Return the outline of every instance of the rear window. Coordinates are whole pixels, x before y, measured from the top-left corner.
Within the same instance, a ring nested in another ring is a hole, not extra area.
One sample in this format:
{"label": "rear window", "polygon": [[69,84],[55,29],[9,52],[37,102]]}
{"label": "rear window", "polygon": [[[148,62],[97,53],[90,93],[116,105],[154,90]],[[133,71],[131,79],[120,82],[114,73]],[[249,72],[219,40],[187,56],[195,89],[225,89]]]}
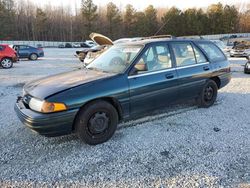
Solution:
{"label": "rear window", "polygon": [[226,58],[224,54],[215,44],[206,42],[197,42],[200,47],[205,51],[210,60],[215,61],[221,61],[226,59]]}

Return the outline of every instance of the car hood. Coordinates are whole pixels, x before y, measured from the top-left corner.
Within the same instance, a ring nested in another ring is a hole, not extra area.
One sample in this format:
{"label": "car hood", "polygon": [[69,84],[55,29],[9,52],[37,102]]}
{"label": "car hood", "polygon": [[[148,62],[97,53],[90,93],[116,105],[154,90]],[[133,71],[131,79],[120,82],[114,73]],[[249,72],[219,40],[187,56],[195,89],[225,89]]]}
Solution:
{"label": "car hood", "polygon": [[24,92],[27,94],[40,99],[44,99],[50,96],[68,89],[96,80],[109,77],[114,75],[113,73],[109,73],[91,70],[83,69],[85,70],[78,70],[70,72],[60,74],[52,76],[27,83],[24,87]]}
{"label": "car hood", "polygon": [[100,45],[113,45],[113,44],[112,40],[105,36],[97,33],[91,33],[89,36],[94,42]]}

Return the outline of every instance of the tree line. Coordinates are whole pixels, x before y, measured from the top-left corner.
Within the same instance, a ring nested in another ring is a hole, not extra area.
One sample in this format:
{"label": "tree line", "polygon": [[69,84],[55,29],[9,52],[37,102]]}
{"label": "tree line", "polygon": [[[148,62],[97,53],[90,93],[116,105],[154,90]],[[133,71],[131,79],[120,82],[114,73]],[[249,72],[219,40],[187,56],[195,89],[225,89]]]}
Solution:
{"label": "tree line", "polygon": [[88,35],[92,32],[96,32],[104,34],[114,40],[115,39],[126,37],[139,37],[166,34],[177,36],[217,34],[241,32],[250,32],[250,11],[249,4],[246,11],[242,12],[238,10],[236,6],[224,5],[220,3],[210,5],[206,9],[196,8],[190,8],[185,10],[181,10],[175,7],[167,8],[156,8],[152,5],[150,5],[142,11],[138,11],[130,3],[120,10],[116,4],[110,1],[107,5],[99,6],[95,5],[92,0],[82,0],[81,4],[81,8],[74,11],[69,7],[53,7],[47,4],[42,8],[37,6],[30,0],[0,0],[0,40],[28,40],[59,41],[82,41],[88,39]]}

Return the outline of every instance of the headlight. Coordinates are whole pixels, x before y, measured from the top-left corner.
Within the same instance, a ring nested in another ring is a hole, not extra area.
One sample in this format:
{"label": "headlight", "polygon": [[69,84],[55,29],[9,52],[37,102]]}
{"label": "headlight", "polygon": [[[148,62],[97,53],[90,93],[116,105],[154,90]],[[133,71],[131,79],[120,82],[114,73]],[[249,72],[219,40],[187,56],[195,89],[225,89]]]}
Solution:
{"label": "headlight", "polygon": [[48,102],[43,100],[44,101],[35,98],[31,98],[30,103],[29,101],[29,106],[32,110],[40,112],[47,113],[62,111],[67,110],[67,108],[65,104],[61,103]]}

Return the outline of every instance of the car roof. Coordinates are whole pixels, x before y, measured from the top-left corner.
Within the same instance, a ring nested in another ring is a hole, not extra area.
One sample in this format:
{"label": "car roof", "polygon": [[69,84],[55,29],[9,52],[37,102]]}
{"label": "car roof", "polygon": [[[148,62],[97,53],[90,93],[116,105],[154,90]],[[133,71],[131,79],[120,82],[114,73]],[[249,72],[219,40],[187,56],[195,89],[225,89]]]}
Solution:
{"label": "car roof", "polygon": [[158,38],[156,39],[147,39],[135,41],[125,42],[127,43],[116,44],[119,45],[145,45],[153,43],[168,42],[172,41],[179,42],[210,42],[212,41],[201,39],[193,39],[177,38]]}

